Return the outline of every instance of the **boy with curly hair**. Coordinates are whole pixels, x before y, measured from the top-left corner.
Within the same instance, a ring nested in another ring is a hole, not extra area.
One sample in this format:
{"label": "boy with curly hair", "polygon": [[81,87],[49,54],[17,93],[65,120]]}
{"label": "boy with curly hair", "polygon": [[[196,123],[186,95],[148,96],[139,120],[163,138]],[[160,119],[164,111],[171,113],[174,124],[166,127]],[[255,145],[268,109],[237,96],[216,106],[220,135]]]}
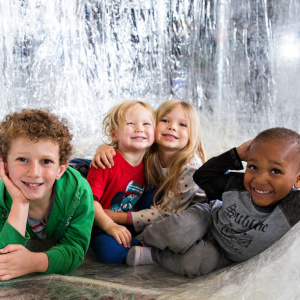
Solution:
{"label": "boy with curly hair", "polygon": [[[33,109],[24,109],[20,112],[8,114],[0,124],[0,176],[2,180],[0,186],[0,280],[5,280],[35,272],[54,273],[64,274],[72,270],[80,265],[88,249],[94,216],[93,197],[89,185],[78,172],[68,167],[68,160],[72,152],[71,137],[65,118],[60,121],[57,116],[45,110]],[[44,240],[49,238],[55,245],[46,252],[32,252],[24,247],[31,236]]]}

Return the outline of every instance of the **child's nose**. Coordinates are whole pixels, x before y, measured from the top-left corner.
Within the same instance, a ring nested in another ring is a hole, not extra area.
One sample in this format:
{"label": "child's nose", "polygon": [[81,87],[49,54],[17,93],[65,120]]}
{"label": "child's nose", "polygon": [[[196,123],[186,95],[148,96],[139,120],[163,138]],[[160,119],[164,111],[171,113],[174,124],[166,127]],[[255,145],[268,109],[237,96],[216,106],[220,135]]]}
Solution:
{"label": "child's nose", "polygon": [[267,174],[262,172],[260,172],[255,176],[254,180],[256,183],[263,184],[267,182],[268,181],[267,178]]}
{"label": "child's nose", "polygon": [[143,132],[144,130],[143,126],[141,125],[137,125],[136,128],[136,132]]}
{"label": "child's nose", "polygon": [[32,163],[28,172],[28,175],[32,177],[38,177],[40,176],[40,172],[38,164],[33,163],[33,165]]}
{"label": "child's nose", "polygon": [[169,125],[168,129],[171,130],[175,131],[176,129],[176,127],[174,123],[169,123]]}

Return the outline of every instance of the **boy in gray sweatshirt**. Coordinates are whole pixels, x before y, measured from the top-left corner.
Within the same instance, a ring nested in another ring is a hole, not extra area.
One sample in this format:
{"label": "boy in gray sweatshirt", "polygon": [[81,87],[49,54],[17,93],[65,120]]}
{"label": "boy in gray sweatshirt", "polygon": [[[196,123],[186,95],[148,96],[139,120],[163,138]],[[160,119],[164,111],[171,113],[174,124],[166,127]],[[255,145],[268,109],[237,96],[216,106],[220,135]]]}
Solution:
{"label": "boy in gray sweatshirt", "polygon": [[[281,128],[272,128],[262,132],[254,139],[209,160],[194,173],[194,180],[205,192],[221,196],[223,201],[217,200],[202,204],[195,204],[183,212],[148,226],[143,233],[144,245],[151,247],[133,247],[126,258],[129,265],[135,265],[147,263],[158,263],[167,269],[179,274],[194,277],[203,275],[234,262],[243,262],[262,252],[277,241],[293,226],[300,220],[300,191],[295,189],[300,188],[300,135],[292,130]],[[235,172],[224,174],[227,170],[243,170],[242,161],[247,161],[246,173]]]}

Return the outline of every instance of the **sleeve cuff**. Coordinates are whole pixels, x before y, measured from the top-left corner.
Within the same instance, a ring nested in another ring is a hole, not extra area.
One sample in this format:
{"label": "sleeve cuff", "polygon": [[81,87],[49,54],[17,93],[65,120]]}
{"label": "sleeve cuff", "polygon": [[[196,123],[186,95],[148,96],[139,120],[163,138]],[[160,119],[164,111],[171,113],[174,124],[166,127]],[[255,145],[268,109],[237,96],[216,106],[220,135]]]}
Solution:
{"label": "sleeve cuff", "polygon": [[49,265],[47,271],[44,273],[51,273],[64,274],[63,270],[65,269],[65,260],[62,254],[59,250],[55,249],[51,249],[45,252],[48,257],[49,261]]}
{"label": "sleeve cuff", "polygon": [[235,167],[236,167],[235,170],[239,170],[243,169],[243,165],[240,158],[239,157],[239,156],[237,152],[236,148],[233,148],[229,151]]}
{"label": "sleeve cuff", "polygon": [[1,232],[1,236],[0,247],[2,248],[10,244],[20,244],[24,246],[26,246],[27,242],[30,238],[30,237],[27,231],[25,232],[25,236],[24,236],[11,225],[6,221],[3,227]]}

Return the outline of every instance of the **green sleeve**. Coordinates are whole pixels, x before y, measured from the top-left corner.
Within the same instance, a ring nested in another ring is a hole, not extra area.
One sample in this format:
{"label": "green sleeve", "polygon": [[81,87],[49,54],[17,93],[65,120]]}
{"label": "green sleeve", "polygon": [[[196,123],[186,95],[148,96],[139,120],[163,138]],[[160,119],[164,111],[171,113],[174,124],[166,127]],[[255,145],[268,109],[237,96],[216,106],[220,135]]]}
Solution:
{"label": "green sleeve", "polygon": [[24,246],[26,246],[27,241],[31,238],[30,237],[28,233],[26,231],[25,237],[18,231],[6,221],[5,221],[4,226],[2,221],[0,225],[1,230],[0,235],[0,249],[1,249],[10,244],[20,244]]}
{"label": "green sleeve", "polygon": [[87,187],[81,197],[80,203],[74,213],[65,232],[62,237],[58,242],[57,245],[46,251],[49,261],[49,266],[46,273],[50,273],[65,274],[79,266],[82,262],[90,244],[91,232],[94,219],[94,206],[92,193],[90,188],[87,183]]}

